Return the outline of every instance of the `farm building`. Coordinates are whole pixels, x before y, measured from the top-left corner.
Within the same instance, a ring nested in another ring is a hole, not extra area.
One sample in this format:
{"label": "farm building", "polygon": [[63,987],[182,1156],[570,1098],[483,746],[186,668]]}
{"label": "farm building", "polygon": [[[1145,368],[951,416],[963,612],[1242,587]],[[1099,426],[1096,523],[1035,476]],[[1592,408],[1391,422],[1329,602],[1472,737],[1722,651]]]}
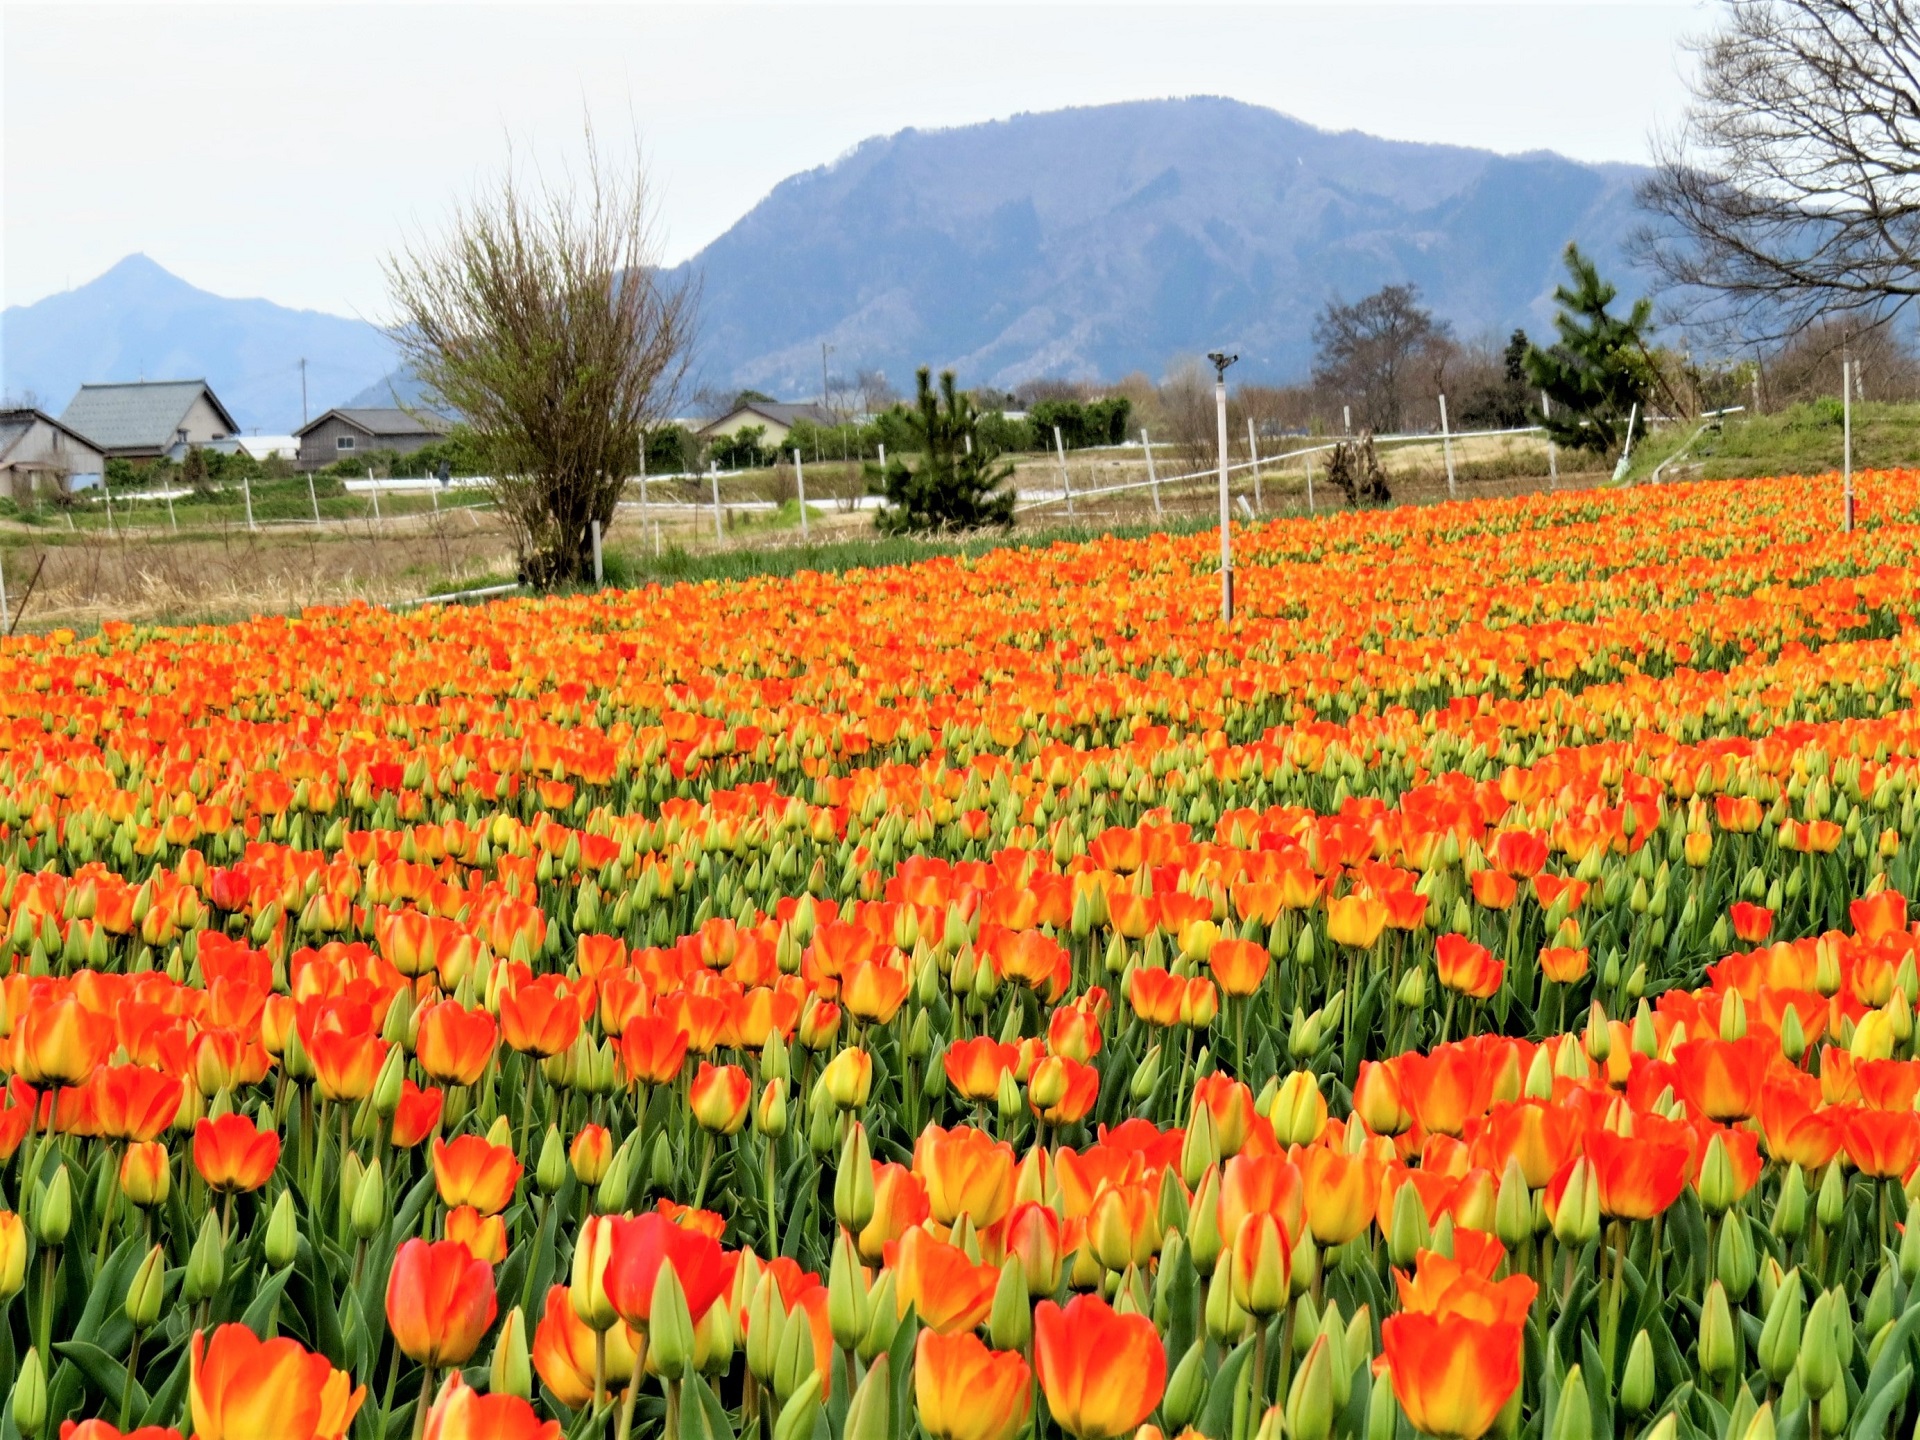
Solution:
{"label": "farm building", "polygon": [[371,451],[388,451],[404,454],[415,451],[445,436],[446,425],[435,417],[396,408],[333,408],[294,432],[299,442],[297,465],[301,470],[312,470]]}
{"label": "farm building", "polygon": [[59,419],[66,428],[87,438],[106,457],[139,461],[181,457],[187,448],[230,438],[239,428],[205,380],[186,380],[83,385]]}
{"label": "farm building", "polygon": [[708,440],[731,435],[745,428],[756,426],[764,429],[763,443],[775,447],[781,444],[799,421],[804,420],[820,426],[831,426],[838,423],[838,417],[818,403],[795,403],[764,401],[750,401],[738,405],[724,415],[698,430],[699,439]]}
{"label": "farm building", "polygon": [[0,493],[23,505],[34,498],[64,491],[75,476],[97,476],[102,472],[104,461],[101,450],[84,436],[38,409],[0,409]]}

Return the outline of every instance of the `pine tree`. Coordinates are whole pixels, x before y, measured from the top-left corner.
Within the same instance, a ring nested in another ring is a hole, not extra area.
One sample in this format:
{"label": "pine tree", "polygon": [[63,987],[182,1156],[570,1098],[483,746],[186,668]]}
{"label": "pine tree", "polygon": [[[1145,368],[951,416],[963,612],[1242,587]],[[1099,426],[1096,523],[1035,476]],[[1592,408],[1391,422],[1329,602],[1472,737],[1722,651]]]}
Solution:
{"label": "pine tree", "polygon": [[957,392],[953,372],[943,372],[937,394],[927,367],[917,373],[918,389],[916,408],[907,415],[909,426],[919,443],[919,464],[910,467],[901,457],[890,457],[884,476],[870,473],[888,502],[876,515],[876,527],[885,534],[973,530],[992,526],[1011,527],[1016,495],[1000,487],[1014,474],[1012,464],[1000,462],[1000,449],[975,427],[978,416],[970,397]]}
{"label": "pine tree", "polygon": [[1651,328],[1652,305],[1645,297],[1635,302],[1625,317],[1610,313],[1608,308],[1618,297],[1617,287],[1601,279],[1593,262],[1569,243],[1564,258],[1572,283],[1555,288],[1557,342],[1546,349],[1529,347],[1524,361],[1531,387],[1545,392],[1550,403],[1547,414],[1532,414],[1559,446],[1611,456],[1623,447],[1629,420],[1636,404],[1643,410],[1656,382],[1646,338]]}

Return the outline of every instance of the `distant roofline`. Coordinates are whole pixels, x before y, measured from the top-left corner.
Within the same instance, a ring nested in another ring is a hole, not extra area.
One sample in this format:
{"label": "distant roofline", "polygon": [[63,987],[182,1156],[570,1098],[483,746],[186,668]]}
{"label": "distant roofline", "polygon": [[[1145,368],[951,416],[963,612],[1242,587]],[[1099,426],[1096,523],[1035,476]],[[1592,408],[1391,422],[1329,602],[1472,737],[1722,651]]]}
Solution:
{"label": "distant roofline", "polygon": [[[224,423],[229,434],[237,432],[240,428],[205,377],[164,380],[125,382],[97,382],[83,383],[74,398],[87,391],[112,389],[131,390],[188,386],[198,386],[208,399]],[[97,446],[98,442],[88,440],[88,444]],[[69,410],[74,402],[69,401]]]}
{"label": "distant roofline", "polygon": [[[306,424],[290,432],[294,438],[301,438],[330,419],[337,416],[369,436],[390,433],[377,431],[353,417],[374,412],[382,412],[406,415],[416,420],[424,433],[445,434],[450,427],[450,423],[442,421],[437,429],[434,421],[440,418],[424,419],[402,406],[336,406],[330,408]],[[430,416],[433,412],[423,412]]]}
{"label": "distant roofline", "polygon": [[104,456],[104,452],[99,444],[71,426],[64,423],[60,419],[32,406],[0,407],[0,424],[18,416],[31,416],[50,425],[90,449]]}

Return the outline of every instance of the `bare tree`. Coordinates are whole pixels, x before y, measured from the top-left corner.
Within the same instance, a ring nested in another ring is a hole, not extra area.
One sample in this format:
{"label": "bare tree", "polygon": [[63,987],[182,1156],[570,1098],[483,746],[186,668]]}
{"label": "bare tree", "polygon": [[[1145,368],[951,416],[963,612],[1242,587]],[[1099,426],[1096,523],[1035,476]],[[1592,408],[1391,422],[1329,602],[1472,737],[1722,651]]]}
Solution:
{"label": "bare tree", "polygon": [[499,505],[512,527],[524,576],[543,588],[590,574],[592,521],[610,528],[626,480],[636,469],[644,432],[667,418],[687,367],[696,296],[661,281],[644,170],[612,174],[589,133],[585,183],[520,183],[510,164],[496,185],[461,207],[443,238],[394,255],[386,264],[402,355],[434,395],[467,420],[486,456]]}
{"label": "bare tree", "polygon": [[1638,236],[1637,251],[1675,288],[1678,313],[1768,339],[1791,334],[1822,314],[1848,314],[1882,322],[1920,294],[1920,14],[1908,0],[1730,0],[1724,28],[1692,45],[1698,61],[1693,101],[1678,132],[1658,143],[1656,173],[1642,186],[1641,201],[1658,218]]}
{"label": "bare tree", "polygon": [[1360,413],[1357,420],[1366,428],[1389,432],[1401,429],[1409,382],[1417,376],[1431,381],[1444,365],[1450,345],[1446,326],[1418,304],[1418,288],[1412,284],[1388,285],[1352,304],[1329,300],[1313,331],[1316,353],[1313,376],[1317,385],[1352,398]]}

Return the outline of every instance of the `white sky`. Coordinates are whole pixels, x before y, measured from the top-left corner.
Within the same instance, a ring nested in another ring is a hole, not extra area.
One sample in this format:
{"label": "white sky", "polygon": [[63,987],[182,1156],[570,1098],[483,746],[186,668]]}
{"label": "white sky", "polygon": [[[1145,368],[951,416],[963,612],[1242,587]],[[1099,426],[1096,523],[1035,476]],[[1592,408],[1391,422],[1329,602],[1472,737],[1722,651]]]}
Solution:
{"label": "white sky", "polygon": [[0,301],[23,304],[85,281],[135,250],[209,291],[380,319],[384,307],[379,258],[503,164],[507,144],[550,165],[578,155],[583,115],[620,142],[637,129],[657,185],[667,259],[679,260],[722,232],[785,175],[823,164],[869,135],[982,121],[1022,111],[1199,92],[1270,106],[1320,126],[1515,151],[1544,148],[1587,160],[1644,160],[1650,133],[1676,120],[1685,97],[1680,39],[1712,25],[1708,3],[1310,4],[813,5],[257,4],[39,5],[0,1]]}

